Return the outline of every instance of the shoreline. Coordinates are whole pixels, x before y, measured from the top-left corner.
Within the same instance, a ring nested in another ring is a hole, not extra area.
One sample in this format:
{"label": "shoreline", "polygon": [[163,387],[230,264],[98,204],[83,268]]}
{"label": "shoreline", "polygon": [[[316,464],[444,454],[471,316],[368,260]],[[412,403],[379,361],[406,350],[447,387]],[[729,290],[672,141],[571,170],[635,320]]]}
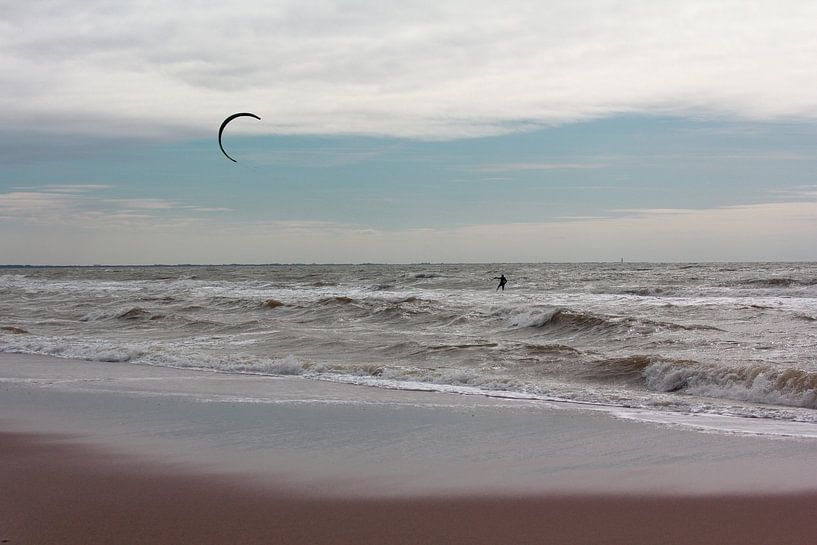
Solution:
{"label": "shoreline", "polygon": [[259,377],[15,354],[0,355],[0,541],[49,545],[270,543],[322,545],[514,544],[731,545],[806,545],[817,532],[814,439],[704,433],[663,424],[635,421],[554,403],[382,389],[285,377]]}
{"label": "shoreline", "polygon": [[[536,403],[546,406],[571,410],[597,412],[614,418],[710,433],[733,434],[749,436],[817,440],[817,422],[702,412],[663,411],[653,408],[612,404],[513,391],[484,389],[478,386],[444,384],[443,383],[403,381],[366,376],[313,376],[225,370],[216,368],[166,365],[147,363],[85,359],[69,356],[22,352],[0,352],[0,371],[3,364],[18,358],[33,360],[57,360],[92,365],[131,365],[143,368],[174,371],[192,374],[198,373],[219,375],[226,377],[283,380],[294,379],[344,387],[363,388],[404,393],[408,395],[415,393],[446,396],[466,396],[511,403]],[[779,409],[796,411],[809,409],[779,405],[769,405]],[[724,399],[738,406],[752,402]]]}
{"label": "shoreline", "polygon": [[817,493],[721,495],[513,494],[475,494],[440,496],[329,498],[250,482],[234,477],[175,471],[148,463],[123,463],[112,455],[62,437],[0,432],[0,482],[4,483],[0,501],[0,538],[10,543],[73,544],[193,544],[253,543],[357,545],[444,544],[568,544],[625,543],[629,545],[728,545],[806,545],[817,530],[813,509]]}
{"label": "shoreline", "polygon": [[66,435],[122,453],[207,470],[254,474],[280,484],[283,473],[296,486],[316,487],[351,495],[388,491],[388,495],[432,494],[481,491],[523,493],[651,493],[667,491],[692,494],[792,492],[817,491],[817,475],[812,470],[817,439],[805,436],[735,434],[705,429],[711,418],[691,415],[699,427],[680,426],[673,420],[655,421],[569,403],[390,389],[281,376],[258,376],[118,363],[93,362],[44,356],[0,353],[0,429],[25,433]]}

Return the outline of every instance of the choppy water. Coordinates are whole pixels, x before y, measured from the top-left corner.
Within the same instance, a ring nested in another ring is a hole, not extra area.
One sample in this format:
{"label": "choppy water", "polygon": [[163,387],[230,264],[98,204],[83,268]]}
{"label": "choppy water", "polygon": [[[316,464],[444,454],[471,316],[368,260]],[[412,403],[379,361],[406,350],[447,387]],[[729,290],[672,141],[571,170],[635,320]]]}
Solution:
{"label": "choppy water", "polygon": [[[0,351],[36,353],[128,364],[205,368],[224,372],[303,375],[307,377],[410,389],[424,388],[519,397],[528,396],[663,411],[733,415],[817,423],[817,263],[708,264],[593,264],[253,266],[0,269]],[[509,278],[506,292],[496,292],[493,277],[503,273]]]}

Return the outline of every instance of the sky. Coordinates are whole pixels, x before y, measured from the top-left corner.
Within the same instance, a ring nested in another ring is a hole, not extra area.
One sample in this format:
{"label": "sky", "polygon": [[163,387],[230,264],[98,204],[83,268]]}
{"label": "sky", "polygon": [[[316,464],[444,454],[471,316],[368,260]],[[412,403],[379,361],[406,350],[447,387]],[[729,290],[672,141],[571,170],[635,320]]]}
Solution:
{"label": "sky", "polygon": [[[672,2],[592,0],[484,1],[241,1],[0,1],[0,264],[92,264],[602,261],[817,261],[817,3],[811,1],[721,0]],[[225,129],[223,144],[236,163],[221,155],[216,137],[221,121],[234,112],[253,112],[262,119],[238,118]]]}

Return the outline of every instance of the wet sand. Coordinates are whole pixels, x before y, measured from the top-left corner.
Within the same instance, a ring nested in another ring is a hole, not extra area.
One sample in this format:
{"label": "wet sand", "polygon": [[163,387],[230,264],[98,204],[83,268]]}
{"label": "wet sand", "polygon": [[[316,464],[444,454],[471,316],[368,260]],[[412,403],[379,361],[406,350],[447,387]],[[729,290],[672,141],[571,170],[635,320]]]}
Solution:
{"label": "wet sand", "polygon": [[305,495],[268,486],[257,486],[242,478],[180,472],[130,459],[127,464],[110,454],[49,436],[1,433],[0,438],[0,538],[12,544],[201,544],[385,544],[589,544],[800,545],[812,544],[817,527],[817,494],[703,496],[571,495],[463,495],[424,497],[339,499]]}
{"label": "wet sand", "polygon": [[608,413],[552,404],[422,392],[391,391],[291,378],[248,377],[132,365],[0,354],[0,542],[27,544],[343,544],[492,544],[807,545],[817,536],[817,440],[807,437],[789,438],[698,432],[687,428],[615,418]]}

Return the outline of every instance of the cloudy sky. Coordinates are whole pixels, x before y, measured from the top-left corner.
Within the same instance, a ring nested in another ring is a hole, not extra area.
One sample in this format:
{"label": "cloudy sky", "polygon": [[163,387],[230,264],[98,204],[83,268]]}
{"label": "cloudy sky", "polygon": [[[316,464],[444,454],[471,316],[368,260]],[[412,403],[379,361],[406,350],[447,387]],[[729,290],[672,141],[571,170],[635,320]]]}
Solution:
{"label": "cloudy sky", "polygon": [[[0,263],[54,264],[491,261],[593,261],[816,260],[817,244],[817,3],[810,0],[668,2],[595,0],[481,1],[241,1],[0,1]],[[223,142],[237,164],[221,156],[215,136],[221,121],[231,113],[254,112],[263,119],[239,118],[226,129]]]}

